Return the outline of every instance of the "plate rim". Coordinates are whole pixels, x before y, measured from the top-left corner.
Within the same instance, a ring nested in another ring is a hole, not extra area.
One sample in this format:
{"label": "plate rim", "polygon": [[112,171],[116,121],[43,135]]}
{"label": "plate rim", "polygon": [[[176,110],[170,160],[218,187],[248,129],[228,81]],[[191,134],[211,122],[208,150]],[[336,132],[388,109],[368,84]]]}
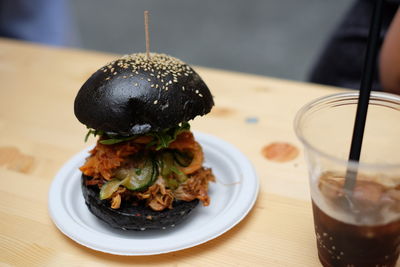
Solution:
{"label": "plate rim", "polygon": [[[225,154],[231,162],[240,163],[238,168],[246,170],[246,177],[252,177],[252,197],[247,200],[247,205],[241,208],[241,212],[236,214],[222,229],[218,229],[206,235],[200,235],[197,239],[192,242],[185,242],[177,246],[176,245],[170,248],[159,249],[152,251],[142,251],[138,252],[134,250],[121,250],[111,249],[97,244],[87,240],[83,241],[79,237],[80,234],[75,234],[68,230],[62,222],[65,217],[65,212],[68,213],[64,208],[64,214],[59,214],[56,212],[60,206],[62,208],[64,206],[49,200],[57,198],[56,193],[59,186],[65,182],[63,178],[76,169],[76,161],[80,161],[82,157],[86,157],[88,152],[94,145],[87,147],[74,155],[59,169],[52,182],[48,194],[48,211],[51,219],[58,229],[65,235],[81,245],[97,251],[116,255],[133,256],[158,255],[177,251],[197,246],[216,238],[229,231],[243,220],[248,214],[254,206],[259,194],[260,188],[260,182],[254,167],[249,159],[235,146],[217,137],[212,135],[194,131],[195,139],[202,145],[210,146],[215,151],[214,144],[222,150],[234,152],[234,157],[229,154]],[[83,227],[79,223],[81,232],[83,228],[87,228],[87,226]],[[114,236],[113,238],[121,239],[120,237]],[[63,197],[59,197],[62,202]],[[91,211],[87,210],[88,214]],[[87,229],[87,231],[93,232]]]}

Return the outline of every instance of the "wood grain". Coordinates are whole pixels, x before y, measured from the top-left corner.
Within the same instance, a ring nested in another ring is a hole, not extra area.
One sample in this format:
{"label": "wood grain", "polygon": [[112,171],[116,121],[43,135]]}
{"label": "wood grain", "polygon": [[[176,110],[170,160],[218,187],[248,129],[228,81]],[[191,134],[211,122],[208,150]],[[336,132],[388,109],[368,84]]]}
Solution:
{"label": "wood grain", "polygon": [[[74,242],[60,232],[50,220],[47,210],[47,193],[54,175],[67,159],[88,145],[82,141],[87,129],[77,121],[73,113],[73,99],[82,84],[96,69],[118,56],[86,51],[61,49],[0,39],[0,78],[2,85],[0,93],[0,262],[5,265],[26,266],[99,266],[120,265],[213,266],[231,265],[254,266],[319,266],[316,251],[306,167],[301,147],[292,130],[293,116],[301,106],[315,98],[339,91],[338,89],[252,75],[198,67],[196,69],[210,87],[215,98],[216,106],[210,114],[203,118],[198,118],[191,124],[194,130],[208,133],[219,137],[237,146],[254,164],[261,183],[260,195],[253,210],[240,224],[222,236],[196,247],[164,255],[140,257],[114,256],[91,250]],[[261,155],[261,148],[273,142],[288,142],[300,148],[300,155],[294,160],[284,163],[268,161]],[[16,159],[22,159],[22,166],[15,166]]]}

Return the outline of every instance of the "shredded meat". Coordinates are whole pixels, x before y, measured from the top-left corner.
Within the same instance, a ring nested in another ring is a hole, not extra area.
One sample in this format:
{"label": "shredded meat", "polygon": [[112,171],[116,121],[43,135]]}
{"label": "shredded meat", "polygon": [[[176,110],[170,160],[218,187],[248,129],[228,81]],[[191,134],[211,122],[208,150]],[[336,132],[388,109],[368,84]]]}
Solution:
{"label": "shredded meat", "polygon": [[[141,145],[149,143],[152,139],[152,137],[146,136],[142,136],[130,141],[112,145],[104,145],[98,142],[95,148],[90,151],[90,155],[87,159],[85,163],[80,169],[85,175],[90,176],[94,178],[98,178],[102,177],[107,180],[110,180],[112,175],[112,170],[120,166],[126,157],[134,154],[139,151]],[[189,149],[190,150],[194,150],[198,144],[194,141],[193,133],[186,131],[177,136],[176,140],[170,144],[169,148],[181,150]],[[94,180],[92,185],[96,184],[96,180]]]}
{"label": "shredded meat", "polygon": [[85,183],[87,186],[96,185],[102,185],[103,183],[102,178],[98,177],[97,178],[93,178],[89,180],[86,180]]}
{"label": "shredded meat", "polygon": [[149,136],[140,136],[136,138],[132,141],[135,143],[142,144],[146,144],[150,143],[153,139],[153,137]]}
{"label": "shredded meat", "polygon": [[116,195],[112,197],[111,207],[112,209],[116,209],[120,208],[121,202],[121,198],[120,194],[116,194]]}
{"label": "shredded meat", "polygon": [[[155,183],[143,192],[133,192],[121,186],[112,196],[110,200],[111,208],[116,209],[120,208],[122,202],[136,200],[144,200],[149,207],[157,212],[166,209],[173,209],[172,204],[175,199],[186,201],[191,201],[198,198],[205,206],[209,205],[210,201],[208,194],[208,182],[216,181],[210,169],[206,169],[202,167],[204,156],[200,145],[196,142],[192,133],[187,131],[177,136],[176,140],[169,145],[169,149],[176,149],[193,155],[193,159],[189,166],[180,168],[189,178],[174,191],[167,188],[164,179],[160,176]],[[98,142],[95,148],[90,151],[90,156],[87,158],[85,163],[80,169],[85,175],[93,177],[86,181],[86,185],[90,186],[97,185],[100,189],[106,181],[111,179],[116,168],[123,166],[127,162],[127,158],[143,149],[154,138],[147,136],[141,136],[136,139],[112,145],[104,145]]]}
{"label": "shredded meat", "polygon": [[98,142],[95,148],[90,151],[90,155],[87,159],[85,163],[80,169],[85,175],[97,178],[103,177],[104,179],[109,180],[111,179],[112,171],[114,168],[119,167],[124,160],[124,158],[130,155],[134,154],[139,150],[139,146],[134,141],[130,141],[119,144],[111,145],[104,145]]}
{"label": "shredded meat", "polygon": [[174,197],[171,190],[166,188],[164,180],[160,177],[159,177],[156,182],[151,186],[144,192],[140,192],[136,194],[136,197],[141,200],[147,200],[147,205],[151,208],[156,211],[160,211],[165,209],[167,208],[172,209],[172,203],[174,199]]}
{"label": "shredded meat", "polygon": [[210,199],[208,195],[208,182],[212,181],[213,182],[216,180],[210,169],[201,168],[201,169],[194,173],[188,180],[183,183],[174,191],[174,195],[176,199],[187,201],[191,201],[197,198],[202,202],[204,206],[208,206],[210,202]]}
{"label": "shredded meat", "polygon": [[120,186],[117,191],[113,194],[111,201],[111,208],[114,209],[119,209],[121,204],[121,200],[124,195],[125,191],[126,193],[126,188]]}

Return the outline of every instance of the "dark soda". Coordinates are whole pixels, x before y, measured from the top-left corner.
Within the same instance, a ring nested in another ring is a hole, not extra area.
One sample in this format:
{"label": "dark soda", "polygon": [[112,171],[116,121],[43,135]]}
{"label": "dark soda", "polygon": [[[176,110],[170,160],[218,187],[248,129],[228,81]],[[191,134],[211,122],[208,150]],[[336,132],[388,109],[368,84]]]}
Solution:
{"label": "dark soda", "polygon": [[395,266],[400,253],[400,220],[385,225],[373,226],[362,226],[345,223],[337,220],[329,216],[316,206],[313,200],[312,204],[313,209],[315,229],[317,240],[318,252],[319,258],[323,266],[369,267],[384,266],[388,267]]}
{"label": "dark soda", "polygon": [[[364,175],[361,180],[357,180],[356,185],[350,195],[345,193],[344,178],[328,173],[320,176],[318,187],[319,195],[312,202],[315,228],[319,259],[324,266],[370,267],[387,267],[396,266],[400,251],[400,186],[389,187],[373,181]],[[324,212],[317,204],[323,205]]]}

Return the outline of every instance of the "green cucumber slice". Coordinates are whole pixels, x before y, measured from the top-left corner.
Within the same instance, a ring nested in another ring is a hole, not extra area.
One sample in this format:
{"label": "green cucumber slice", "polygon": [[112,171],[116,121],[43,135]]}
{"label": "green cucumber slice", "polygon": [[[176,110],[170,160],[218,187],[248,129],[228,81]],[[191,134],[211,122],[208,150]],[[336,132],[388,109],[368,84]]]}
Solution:
{"label": "green cucumber slice", "polygon": [[160,163],[161,161],[161,175],[164,177],[168,176],[171,172],[171,167],[174,166],[174,160],[173,156],[171,152],[164,152],[161,156]]}
{"label": "green cucumber slice", "polygon": [[178,162],[177,162],[175,157],[175,153],[170,151],[166,151],[161,154],[158,159],[158,163],[160,167],[160,171],[161,175],[166,182],[169,188],[176,189],[179,185],[179,184],[184,182],[189,178],[179,169],[182,165]]}
{"label": "green cucumber slice", "polygon": [[123,180],[113,179],[109,181],[102,186],[100,192],[100,199],[102,200],[107,199],[111,197],[113,193],[117,191],[120,185],[128,181],[126,180],[128,179]]}
{"label": "green cucumber slice", "polygon": [[123,180],[125,181],[121,184],[128,189],[134,191],[138,191],[143,190],[151,185],[155,182],[156,178],[156,169],[154,161],[148,158],[138,164],[138,166],[130,168],[122,168],[118,169],[115,173],[115,177],[119,180]]}

